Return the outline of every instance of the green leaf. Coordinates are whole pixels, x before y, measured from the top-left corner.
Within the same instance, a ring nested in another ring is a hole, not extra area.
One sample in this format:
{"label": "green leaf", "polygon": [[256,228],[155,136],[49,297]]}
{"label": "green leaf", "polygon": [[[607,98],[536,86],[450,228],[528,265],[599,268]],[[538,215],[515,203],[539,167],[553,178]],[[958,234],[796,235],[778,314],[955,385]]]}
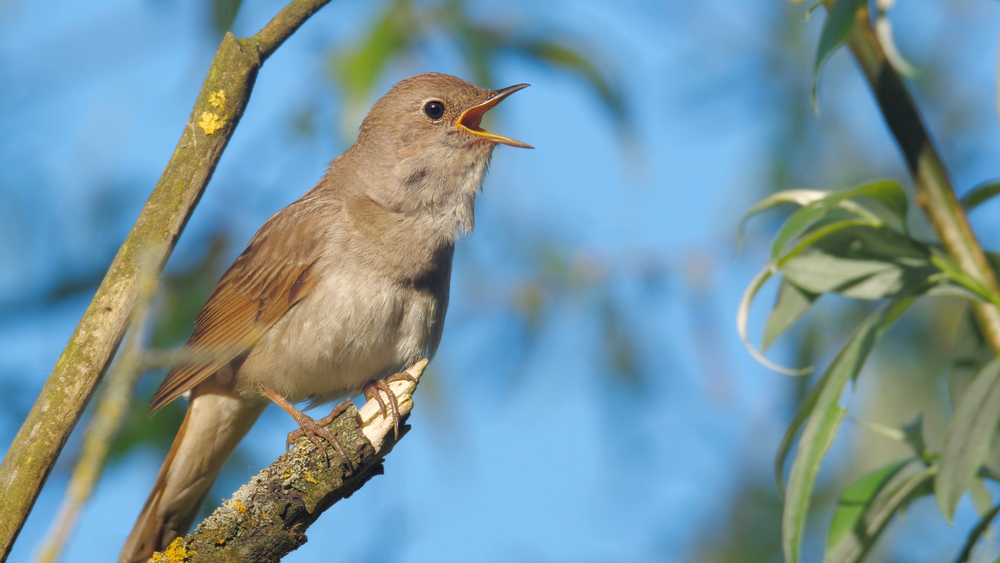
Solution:
{"label": "green leaf", "polygon": [[983,515],[978,523],[970,532],[963,547],[954,563],[964,563],[969,561],[975,546],[979,539],[988,528],[990,524],[1000,512],[1000,504],[998,504]]}
{"label": "green leaf", "polygon": [[875,299],[894,296],[925,283],[941,271],[930,262],[930,248],[890,229],[853,225],[836,231],[811,244],[809,248],[788,258],[779,267],[787,279],[805,291],[818,294],[837,293],[860,299]]}
{"label": "green leaf", "polygon": [[993,357],[992,351],[976,321],[971,307],[966,306],[954,341],[948,385],[950,402],[953,409],[957,409],[960,400],[968,386],[982,369]]}
{"label": "green leaf", "polygon": [[738,255],[742,246],[742,241],[746,223],[754,215],[786,203],[792,203],[803,206],[822,199],[826,197],[829,193],[821,190],[803,189],[792,189],[778,192],[771,195],[760,201],[753,206],[740,218],[737,228],[737,253]]}
{"label": "green leaf", "polygon": [[867,5],[866,0],[837,0],[829,12],[823,26],[816,56],[810,99],[814,111],[818,113],[817,96],[818,83],[822,66],[839,47],[844,44],[853,26],[858,11]]}
{"label": "green leaf", "polygon": [[918,74],[916,68],[903,57],[895,43],[892,24],[887,15],[887,12],[879,6],[876,12],[875,20],[873,24],[873,28],[885,54],[886,58],[895,70],[900,74],[913,79]]}
{"label": "green leaf", "polygon": [[[827,214],[847,200],[860,197],[866,197],[877,201],[891,211],[904,226],[908,209],[908,204],[905,192],[895,180],[884,179],[864,184],[853,188],[832,193],[822,199],[805,205],[790,217],[779,232],[772,247],[772,260],[778,260],[788,243],[804,233],[817,222],[824,218]],[[875,227],[881,226],[882,222],[878,215],[860,206],[855,205],[848,208],[857,214],[860,219]]]}
{"label": "green leaf", "polygon": [[[930,485],[937,470],[937,466],[932,466],[912,475],[903,475],[898,469],[884,481],[878,485],[873,497],[865,503],[860,514],[849,505],[843,509],[850,513],[843,516],[837,530],[837,538],[834,542],[834,526],[831,527],[824,563],[854,563],[862,560],[895,514],[901,511],[914,499],[931,493]],[[874,473],[863,477],[856,482],[869,478],[869,482],[858,486],[858,492],[865,488],[870,490],[880,476]],[[853,521],[847,521],[847,517],[854,517]],[[841,511],[841,507],[838,503],[838,515]],[[894,466],[890,466],[879,471],[884,471]]]}
{"label": "green leaf", "polygon": [[976,186],[961,197],[960,202],[968,213],[987,201],[1000,193],[1000,180],[993,180]]}
{"label": "green leaf", "polygon": [[783,549],[787,563],[798,563],[805,524],[812,493],[822,463],[848,410],[839,406],[839,400],[848,382],[856,379],[880,332],[914,301],[914,297],[902,297],[885,304],[869,316],[858,328],[817,383],[813,391],[817,391],[814,400],[812,390],[803,403],[786,433],[779,450],[776,467],[783,467],[792,438],[797,431],[795,424],[805,419],[805,425],[790,469],[782,520]]}
{"label": "green leaf", "polygon": [[212,7],[213,24],[215,29],[220,35],[230,31],[241,6],[243,0],[212,0]]}
{"label": "green leaf", "polygon": [[951,258],[940,249],[936,247],[930,247],[931,251],[931,262],[945,274],[947,278],[967,289],[983,300],[994,304],[1000,306],[1000,296],[994,294],[986,284],[964,272]]}
{"label": "green leaf", "polygon": [[913,460],[912,459],[895,462],[870,472],[853,481],[844,491],[838,501],[827,538],[826,553],[828,562],[832,553],[845,550],[840,544],[850,543],[859,548],[867,548],[859,536],[863,537],[864,517],[876,496],[890,480]]}
{"label": "green leaf", "polygon": [[349,103],[356,104],[365,100],[371,92],[380,74],[390,61],[409,47],[412,38],[418,36],[419,30],[414,29],[416,20],[411,2],[407,0],[396,0],[388,3],[386,9],[368,33],[354,49],[340,54],[335,60],[331,70],[334,77],[345,91]]}
{"label": "green leaf", "polygon": [[914,420],[902,427],[906,443],[911,446],[916,456],[923,458],[928,455],[929,450],[924,439],[922,412],[916,416]]}
{"label": "green leaf", "polygon": [[900,428],[891,427],[868,421],[861,419],[853,419],[856,423],[877,434],[908,445],[913,449],[915,456],[922,459],[929,454],[923,438],[922,423],[922,414],[918,414],[914,420]]}
{"label": "green leaf", "polygon": [[770,369],[789,375],[803,375],[811,371],[811,367],[796,370],[780,366],[768,360],[758,351],[754,347],[750,341],[747,332],[747,328],[749,313],[753,299],[766,282],[774,273],[773,267],[769,265],[759,272],[750,283],[745,291],[738,308],[736,321],[738,333],[748,351],[754,359]]}
{"label": "green leaf", "polygon": [[941,452],[940,471],[935,481],[935,495],[939,509],[950,524],[962,495],[969,487],[987,455],[996,432],[997,422],[1000,417],[1000,357],[992,361],[981,370],[966,390],[947,428]]}
{"label": "green leaf", "polygon": [[765,327],[761,347],[761,353],[766,352],[775,339],[786,330],[808,310],[820,295],[808,292],[783,279],[780,285],[775,305],[768,317]]}

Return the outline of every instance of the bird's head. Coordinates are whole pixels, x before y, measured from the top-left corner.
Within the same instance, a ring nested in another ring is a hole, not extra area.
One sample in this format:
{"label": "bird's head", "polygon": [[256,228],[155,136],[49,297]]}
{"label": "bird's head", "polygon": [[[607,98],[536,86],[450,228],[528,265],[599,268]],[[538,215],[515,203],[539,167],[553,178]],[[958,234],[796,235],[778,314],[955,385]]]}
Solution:
{"label": "bird's head", "polygon": [[452,216],[462,231],[471,232],[474,200],[495,147],[500,144],[523,148],[534,148],[526,143],[487,131],[481,127],[484,114],[512,94],[528,86],[521,84],[496,90],[487,90],[450,75],[435,73],[415,75],[398,83],[375,104],[364,121],[354,150],[380,170],[378,177],[392,180],[369,186],[375,193],[368,194],[386,206],[401,210],[428,209],[445,218]]}

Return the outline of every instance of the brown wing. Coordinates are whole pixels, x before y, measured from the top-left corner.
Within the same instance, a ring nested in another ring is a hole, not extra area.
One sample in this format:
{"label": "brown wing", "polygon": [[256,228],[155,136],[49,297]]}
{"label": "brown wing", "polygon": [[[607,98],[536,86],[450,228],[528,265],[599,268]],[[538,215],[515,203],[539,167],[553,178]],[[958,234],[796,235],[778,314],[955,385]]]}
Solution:
{"label": "brown wing", "polygon": [[310,218],[300,200],[272,217],[251,240],[247,247],[223,276],[196,319],[194,331],[184,347],[185,356],[193,358],[172,369],[151,400],[153,411],[163,407],[237,358],[244,357],[263,334],[291,308],[315,287],[318,277],[315,265],[320,253],[317,229],[307,223]]}

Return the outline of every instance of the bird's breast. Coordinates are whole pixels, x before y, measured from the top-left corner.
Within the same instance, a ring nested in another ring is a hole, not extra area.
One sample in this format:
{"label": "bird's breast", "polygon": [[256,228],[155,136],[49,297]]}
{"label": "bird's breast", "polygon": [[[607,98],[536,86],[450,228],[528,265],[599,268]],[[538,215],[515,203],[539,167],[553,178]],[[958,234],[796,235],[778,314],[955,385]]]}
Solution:
{"label": "bird's breast", "polygon": [[410,276],[388,275],[374,268],[342,263],[326,271],[315,289],[268,331],[250,354],[236,378],[243,393],[254,393],[262,385],[269,385],[291,401],[311,400],[316,404],[328,402],[349,394],[356,394],[368,382],[391,375],[436,350],[441,335],[447,303],[450,266],[450,253],[445,268],[414,269]]}

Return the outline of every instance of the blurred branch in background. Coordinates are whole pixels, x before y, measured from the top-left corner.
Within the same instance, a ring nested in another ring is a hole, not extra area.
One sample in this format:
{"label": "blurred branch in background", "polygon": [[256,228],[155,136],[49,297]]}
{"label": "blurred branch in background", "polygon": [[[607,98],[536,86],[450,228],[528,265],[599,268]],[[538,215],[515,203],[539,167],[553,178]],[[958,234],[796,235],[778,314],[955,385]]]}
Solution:
{"label": "blurred branch in background", "polygon": [[[139,376],[143,373],[142,358],[147,325],[151,314],[152,302],[157,280],[157,268],[152,260],[143,261],[138,274],[139,286],[130,329],[124,348],[118,356],[99,399],[94,415],[86,431],[81,455],[76,464],[60,509],[35,559],[37,563],[52,563],[58,559],[73,531],[81,510],[91,496],[94,488],[102,473],[124,416],[128,412]],[[149,252],[154,257],[161,253]]]}
{"label": "blurred branch in background", "polygon": [[550,25],[526,25],[522,22],[503,22],[484,25],[472,20],[465,0],[442,0],[426,3],[409,0],[389,0],[369,31],[355,45],[335,51],[331,58],[330,73],[337,85],[345,91],[347,107],[341,113],[348,118],[343,124],[345,135],[353,139],[354,117],[363,114],[379,78],[392,62],[418,49],[422,43],[439,34],[454,42],[475,83],[487,88],[503,86],[495,83],[493,69],[500,57],[511,55],[522,57],[555,71],[566,72],[579,78],[588,89],[595,93],[621,134],[627,137],[633,130],[622,87],[609,74],[621,63],[613,59],[600,64],[593,49],[585,47],[584,41],[572,39],[552,30]]}
{"label": "blurred branch in background", "polygon": [[230,34],[225,37],[214,60],[177,148],[130,234],[121,248],[89,307],[0,466],[0,486],[5,492],[0,502],[0,512],[6,516],[0,523],[0,560],[5,560],[56,460],[108,366],[126,330],[139,291],[141,267],[148,259],[158,275],[206,186],[245,108],[260,66],[277,47],[328,0],[294,0],[253,38],[240,40]]}

